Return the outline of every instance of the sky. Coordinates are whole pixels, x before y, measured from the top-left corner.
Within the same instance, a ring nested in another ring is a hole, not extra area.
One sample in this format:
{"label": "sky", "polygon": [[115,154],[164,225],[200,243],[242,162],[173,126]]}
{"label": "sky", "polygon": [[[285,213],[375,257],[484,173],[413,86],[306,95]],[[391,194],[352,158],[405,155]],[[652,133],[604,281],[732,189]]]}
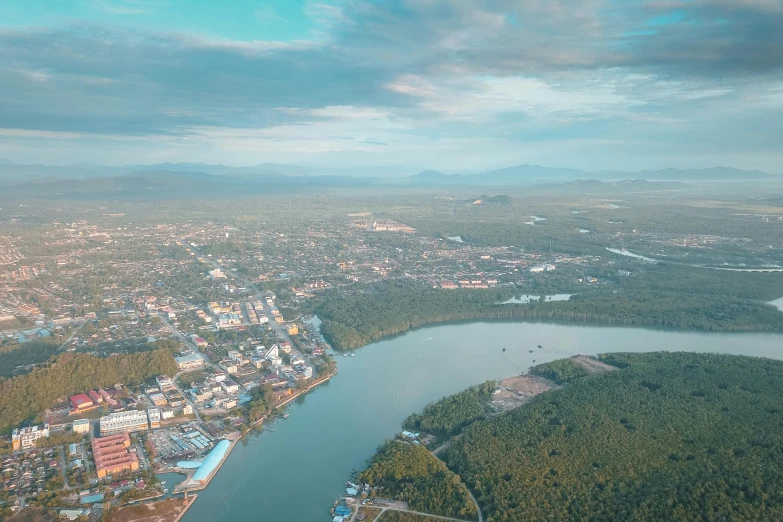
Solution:
{"label": "sky", "polygon": [[637,170],[673,167],[697,168],[721,165],[783,173],[783,0],[217,0],[0,0],[0,159],[22,163],[63,164],[86,162],[115,165],[168,162],[196,162],[249,165],[267,162],[333,167],[388,166],[461,172],[528,164],[570,168]]}

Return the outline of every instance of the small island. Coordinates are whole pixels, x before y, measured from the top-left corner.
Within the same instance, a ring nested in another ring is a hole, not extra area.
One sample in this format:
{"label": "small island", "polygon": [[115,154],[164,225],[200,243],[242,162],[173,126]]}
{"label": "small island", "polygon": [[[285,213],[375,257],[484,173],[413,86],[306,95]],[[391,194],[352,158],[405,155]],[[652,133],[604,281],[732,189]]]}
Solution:
{"label": "small island", "polygon": [[382,445],[356,480],[363,486],[355,502],[366,520],[389,521],[468,520],[495,522],[522,520],[754,520],[783,518],[782,479],[775,471],[781,466],[780,426],[783,421],[783,362],[762,358],[709,354],[655,352],[642,354],[614,353],[593,358],[578,356],[532,367],[527,375],[482,384],[436,402],[403,421],[404,433]]}

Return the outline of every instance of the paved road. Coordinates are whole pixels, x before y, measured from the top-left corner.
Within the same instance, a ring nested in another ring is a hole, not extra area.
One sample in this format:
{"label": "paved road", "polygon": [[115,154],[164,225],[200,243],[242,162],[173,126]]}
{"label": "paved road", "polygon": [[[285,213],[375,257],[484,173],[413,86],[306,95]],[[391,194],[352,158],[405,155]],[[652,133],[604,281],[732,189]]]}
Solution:
{"label": "paved road", "polygon": [[65,450],[64,446],[59,446],[58,448],[60,456],[61,464],[62,469],[61,470],[63,478],[64,489],[69,490],[71,489],[68,480],[67,468],[65,456]]}

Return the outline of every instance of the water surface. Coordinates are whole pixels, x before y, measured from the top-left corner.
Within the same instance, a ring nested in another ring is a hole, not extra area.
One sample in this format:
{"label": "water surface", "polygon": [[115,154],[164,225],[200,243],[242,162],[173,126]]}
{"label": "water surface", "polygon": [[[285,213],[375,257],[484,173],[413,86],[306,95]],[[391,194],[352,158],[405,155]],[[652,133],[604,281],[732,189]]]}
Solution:
{"label": "water surface", "polygon": [[244,444],[238,444],[221,469],[184,518],[182,522],[223,521],[317,522],[330,520],[328,510],[340,494],[351,468],[361,469],[379,444],[399,431],[402,420],[431,401],[489,379],[497,379],[521,373],[531,365],[576,354],[593,354],[616,351],[706,351],[783,358],[783,335],[766,333],[707,333],[543,323],[478,322],[427,327],[356,350],[356,357],[336,358],[340,372],[328,383],[302,398],[290,408],[290,418],[271,425],[270,430],[254,435]]}

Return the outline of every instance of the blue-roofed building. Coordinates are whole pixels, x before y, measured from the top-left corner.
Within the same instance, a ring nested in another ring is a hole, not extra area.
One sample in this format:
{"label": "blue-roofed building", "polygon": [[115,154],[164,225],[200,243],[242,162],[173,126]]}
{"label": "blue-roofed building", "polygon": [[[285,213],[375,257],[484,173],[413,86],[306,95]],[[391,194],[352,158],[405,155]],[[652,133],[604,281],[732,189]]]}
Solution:
{"label": "blue-roofed building", "polygon": [[231,445],[229,441],[224,439],[217,443],[217,444],[204,459],[201,465],[200,465],[188,484],[191,485],[196,485],[205,483],[220,464],[225,456],[226,456]]}
{"label": "blue-roofed building", "polygon": [[334,509],[334,514],[337,516],[350,516],[352,510],[348,507],[343,505],[337,505]]}
{"label": "blue-roofed building", "polygon": [[358,493],[357,489],[352,487],[348,487],[347,489],[346,487],[346,494],[350,496],[356,496]]}
{"label": "blue-roofed building", "polygon": [[104,497],[104,493],[98,493],[94,494],[88,495],[80,497],[80,504],[84,505],[87,504],[91,504],[103,501]]}

